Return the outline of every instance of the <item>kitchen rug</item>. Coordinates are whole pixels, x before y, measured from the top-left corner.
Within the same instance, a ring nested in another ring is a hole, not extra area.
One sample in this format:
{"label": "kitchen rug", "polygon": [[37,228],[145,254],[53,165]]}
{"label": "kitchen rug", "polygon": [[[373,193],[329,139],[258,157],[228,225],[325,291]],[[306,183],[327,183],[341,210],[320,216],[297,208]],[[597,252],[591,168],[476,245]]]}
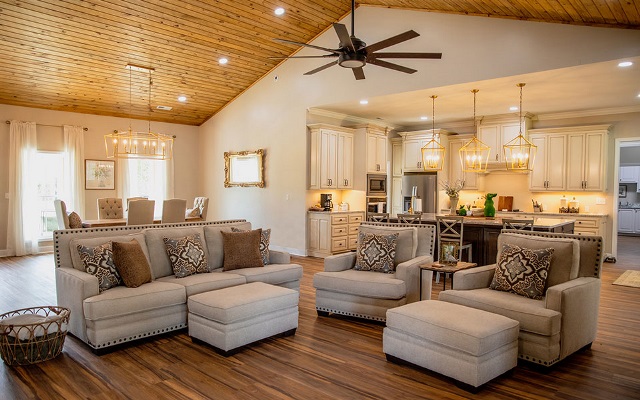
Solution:
{"label": "kitchen rug", "polygon": [[615,285],[634,287],[640,287],[640,271],[632,270],[626,270],[620,277],[613,282],[614,286]]}

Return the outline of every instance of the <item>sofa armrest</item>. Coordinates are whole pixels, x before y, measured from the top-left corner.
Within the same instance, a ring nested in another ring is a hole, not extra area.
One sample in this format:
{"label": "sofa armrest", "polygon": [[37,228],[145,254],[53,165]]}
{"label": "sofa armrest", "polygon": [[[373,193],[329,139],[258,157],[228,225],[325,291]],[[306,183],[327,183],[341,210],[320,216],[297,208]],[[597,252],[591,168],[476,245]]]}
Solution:
{"label": "sofa armrest", "polygon": [[355,266],[356,256],[356,252],[350,252],[326,257],[324,260],[324,272],[338,272],[350,269]]}
{"label": "sofa armrest", "polygon": [[466,269],[454,273],[453,286],[453,290],[470,290],[484,288],[488,288],[493,280],[496,264],[493,264],[484,266]]}
{"label": "sofa armrest", "polygon": [[56,278],[56,292],[58,305],[70,309],[70,319],[68,329],[72,334],[85,342],[87,341],[85,320],[83,310],[83,301],[88,298],[99,294],[99,285],[97,277],[81,271],[72,268],[60,267],[55,270]]}
{"label": "sofa armrest", "polygon": [[[420,301],[420,265],[433,262],[433,256],[420,256],[396,265],[396,278],[405,281],[407,303]],[[423,286],[422,290],[424,294],[424,299],[430,299],[432,289],[431,284],[433,275],[431,271],[426,271],[423,275]]]}
{"label": "sofa armrest", "polygon": [[269,262],[272,264],[290,264],[291,262],[291,258],[289,253],[287,252],[272,250],[270,248],[269,253]]}
{"label": "sofa armrest", "polygon": [[561,359],[589,344],[595,340],[596,335],[601,283],[600,279],[593,277],[581,277],[547,288],[545,303],[546,308],[560,312],[562,316],[561,336],[560,340],[561,346],[560,357]]}

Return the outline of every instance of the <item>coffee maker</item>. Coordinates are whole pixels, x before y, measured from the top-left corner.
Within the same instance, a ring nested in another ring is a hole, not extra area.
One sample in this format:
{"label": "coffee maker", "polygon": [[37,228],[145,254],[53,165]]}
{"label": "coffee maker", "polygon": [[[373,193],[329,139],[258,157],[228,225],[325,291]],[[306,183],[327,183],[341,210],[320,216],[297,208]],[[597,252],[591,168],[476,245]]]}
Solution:
{"label": "coffee maker", "polygon": [[333,207],[332,196],[332,194],[321,194],[321,201],[320,203],[323,208],[324,211],[331,211]]}

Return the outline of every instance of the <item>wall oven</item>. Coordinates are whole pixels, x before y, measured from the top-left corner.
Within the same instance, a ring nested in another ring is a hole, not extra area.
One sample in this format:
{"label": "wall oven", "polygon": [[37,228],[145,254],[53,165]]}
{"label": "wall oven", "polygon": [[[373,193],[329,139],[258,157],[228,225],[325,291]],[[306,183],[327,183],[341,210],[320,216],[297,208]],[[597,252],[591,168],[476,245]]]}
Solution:
{"label": "wall oven", "polygon": [[367,221],[369,218],[369,214],[374,213],[387,213],[387,202],[385,197],[378,198],[374,197],[367,197],[366,218]]}
{"label": "wall oven", "polygon": [[386,197],[387,193],[387,176],[378,174],[367,174],[367,191],[366,196],[373,196]]}

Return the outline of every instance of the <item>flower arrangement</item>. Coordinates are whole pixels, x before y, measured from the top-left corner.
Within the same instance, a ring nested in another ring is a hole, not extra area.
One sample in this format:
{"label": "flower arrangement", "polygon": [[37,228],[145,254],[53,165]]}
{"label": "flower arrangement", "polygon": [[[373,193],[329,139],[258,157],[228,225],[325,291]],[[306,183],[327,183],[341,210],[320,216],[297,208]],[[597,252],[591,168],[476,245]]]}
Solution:
{"label": "flower arrangement", "polygon": [[458,179],[453,183],[453,184],[448,181],[444,181],[440,183],[442,187],[450,198],[458,198],[460,190],[464,187],[464,182]]}

